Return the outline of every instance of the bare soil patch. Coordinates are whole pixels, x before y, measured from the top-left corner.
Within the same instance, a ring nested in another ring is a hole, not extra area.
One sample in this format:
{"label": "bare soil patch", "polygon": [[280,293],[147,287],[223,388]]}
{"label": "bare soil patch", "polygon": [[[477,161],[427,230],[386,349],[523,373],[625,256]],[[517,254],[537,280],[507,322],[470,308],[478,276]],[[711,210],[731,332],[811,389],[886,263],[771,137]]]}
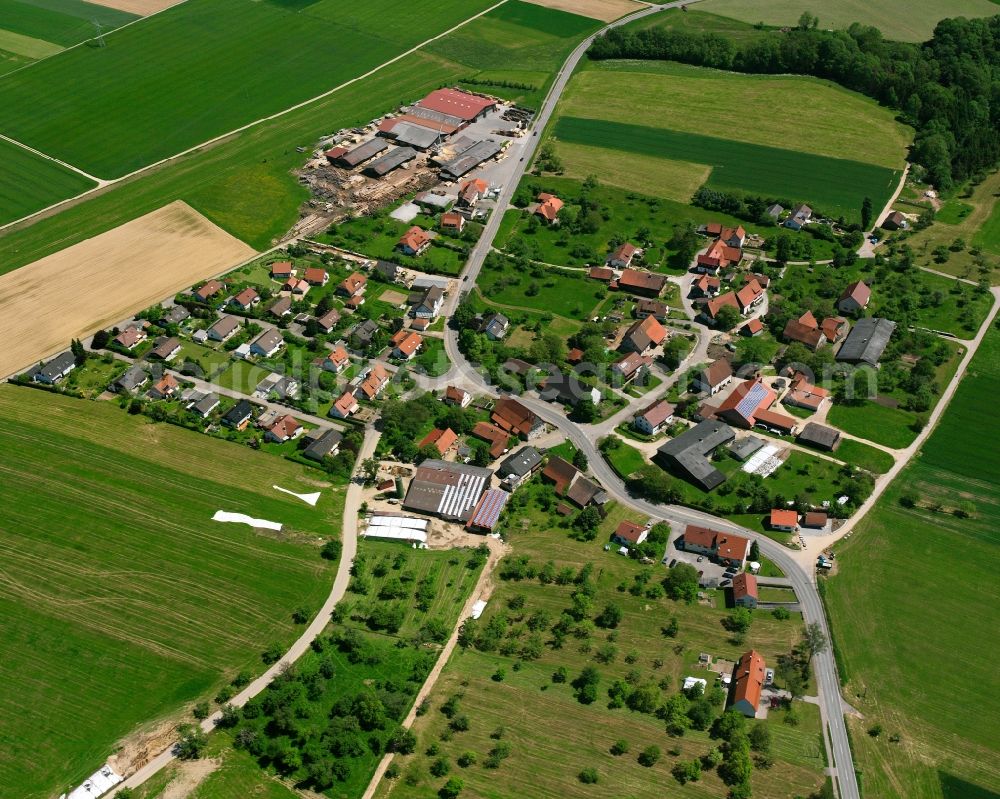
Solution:
{"label": "bare soil patch", "polygon": [[525,0],[531,3],[607,22],[615,20],[630,13],[640,10],[650,4],[631,0]]}
{"label": "bare soil patch", "polygon": [[142,16],[146,16],[160,11],[183,2],[183,0],[89,0],[89,2]]}
{"label": "bare soil patch", "polygon": [[210,774],[217,769],[220,764],[218,760],[212,759],[182,761],[177,770],[177,775],[166,787],[162,794],[160,799],[187,799]]}
{"label": "bare soil patch", "polygon": [[383,292],[379,299],[384,302],[395,305],[399,305],[407,301],[407,295],[397,291],[392,290],[388,290]]}
{"label": "bare soil patch", "polygon": [[221,229],[180,200],[0,277],[0,339],[7,343],[0,351],[0,375],[8,375],[26,368],[68,346],[71,339],[84,337],[114,324],[197,281],[215,275],[255,255],[255,250]]}

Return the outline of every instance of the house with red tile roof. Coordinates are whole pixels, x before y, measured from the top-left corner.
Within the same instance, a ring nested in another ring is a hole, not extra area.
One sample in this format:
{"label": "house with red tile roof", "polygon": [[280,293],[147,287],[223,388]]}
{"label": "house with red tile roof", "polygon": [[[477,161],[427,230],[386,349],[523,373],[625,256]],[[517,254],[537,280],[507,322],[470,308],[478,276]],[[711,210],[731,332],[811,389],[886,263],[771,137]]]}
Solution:
{"label": "house with red tile roof", "polygon": [[[750,429],[758,424],[762,424],[761,414],[771,408],[777,398],[775,392],[758,378],[744,381],[735,388],[716,410],[716,417],[732,425],[746,429]],[[793,425],[795,420],[790,420]]]}
{"label": "house with red tile roof", "polygon": [[330,352],[324,360],[322,365],[324,370],[339,373],[345,369],[350,363],[349,357],[346,349],[342,346],[337,346],[334,350]]}
{"label": "house with red tile roof", "polygon": [[123,330],[114,338],[114,342],[124,349],[131,349],[146,340],[148,336],[145,330],[138,325],[130,325]]}
{"label": "house with red tile roof", "polygon": [[303,276],[304,280],[312,286],[325,286],[329,279],[329,273],[324,269],[320,267],[311,267],[306,269]]}
{"label": "house with red tile roof", "polygon": [[432,238],[429,233],[418,226],[411,226],[400,238],[397,244],[397,248],[406,255],[413,257],[417,257],[424,253],[430,246]]}
{"label": "house with red tile roof", "polygon": [[675,407],[665,400],[661,399],[644,409],[633,417],[633,427],[647,435],[656,435],[665,427],[673,423]]}
{"label": "house with red tile roof", "polygon": [[466,222],[465,217],[456,212],[448,212],[441,214],[440,221],[442,229],[460,232],[463,230]]}
{"label": "house with red tile roof", "polygon": [[791,382],[789,390],[782,399],[783,404],[799,407],[815,412],[829,396],[829,392],[825,389],[812,385],[802,373],[796,373]]}
{"label": "house with red tile roof", "polygon": [[304,428],[295,418],[290,415],[282,415],[269,427],[265,431],[265,439],[273,442],[282,443],[298,437],[304,432]]}
{"label": "house with red tile roof", "polygon": [[361,391],[368,400],[372,400],[377,397],[389,382],[391,375],[380,362],[374,362],[365,378],[361,383],[359,387]]}
{"label": "house with red tile roof", "polygon": [[534,214],[539,216],[551,224],[557,221],[558,215],[564,205],[563,201],[556,196],[548,193],[541,193],[537,196],[538,204],[535,209]]}
{"label": "house with red tile roof", "polygon": [[359,272],[354,272],[342,281],[337,288],[337,293],[349,297],[354,297],[358,296],[364,292],[367,284],[367,277]]}
{"label": "house with red tile roof", "polygon": [[759,601],[757,580],[754,575],[746,572],[741,572],[732,579],[732,592],[735,605],[753,609],[757,607]]}
{"label": "house with red tile roof", "polygon": [[352,391],[345,391],[333,404],[330,411],[330,415],[337,418],[346,419],[352,414],[358,411],[360,407]]}
{"label": "house with red tile roof", "polygon": [[627,241],[617,247],[608,256],[606,260],[606,264],[611,267],[622,269],[630,267],[634,258],[642,251]]}
{"label": "house with red tile roof", "polygon": [[783,332],[783,338],[787,340],[800,343],[813,351],[817,350],[826,340],[825,336],[811,311],[806,311],[797,319],[792,319],[788,321]]}
{"label": "house with red tile roof", "polygon": [[483,179],[472,179],[466,181],[461,185],[458,196],[458,205],[469,208],[473,208],[486,193],[488,189],[488,185]]}
{"label": "house with red tile roof", "polygon": [[756,280],[751,279],[735,293],[740,312],[745,316],[749,313],[763,301],[766,295],[763,289]]}
{"label": "house with red tile roof", "polygon": [[692,281],[690,295],[695,298],[708,297],[712,297],[719,293],[721,286],[721,282],[719,278],[710,276],[706,274],[701,274]]}
{"label": "house with red tile roof", "polygon": [[509,432],[496,425],[483,421],[476,423],[472,431],[472,435],[490,444],[490,452],[491,458],[496,458],[505,453],[509,449],[508,444],[510,436]]}
{"label": "house with red tile roof", "polygon": [[588,274],[589,278],[607,282],[612,280],[615,276],[614,270],[608,267],[590,267]]}
{"label": "house with red tile roof", "polygon": [[766,679],[766,668],[764,658],[753,649],[743,655],[735,666],[732,677],[732,693],[730,699],[730,707],[750,718],[755,718]]}
{"label": "house with red tile roof", "polygon": [[849,324],[847,320],[842,317],[825,317],[819,325],[827,341],[832,344],[837,342],[843,338],[847,333],[849,329]]}
{"label": "house with red tile roof", "polygon": [[531,439],[536,437],[544,431],[544,423],[531,411],[515,399],[508,397],[501,397],[495,401],[491,416],[491,420],[498,426],[512,435],[516,435],[524,439]]}
{"label": "house with red tile roof", "polygon": [[213,279],[205,282],[201,287],[192,292],[193,297],[201,302],[206,302],[213,297],[224,290],[224,284],[217,280]]}
{"label": "house with red tile roof", "polygon": [[421,449],[432,444],[436,449],[442,458],[457,441],[457,434],[449,428],[443,429],[435,428],[419,443],[418,447]]}
{"label": "house with red tile roof", "polygon": [[473,398],[472,394],[459,387],[449,385],[446,389],[445,394],[443,399],[446,404],[453,405],[464,408],[470,404]]}
{"label": "house with red tile roof", "polygon": [[616,529],[613,535],[613,540],[617,543],[627,547],[637,546],[645,541],[648,536],[649,530],[649,525],[640,525],[628,520],[623,520]]}
{"label": "house with red tile roof", "polygon": [[713,362],[696,376],[695,385],[698,390],[706,391],[711,395],[716,394],[733,380],[733,372],[730,362],[724,359],[720,359]]}
{"label": "house with red tile roof", "polygon": [[614,374],[620,377],[622,384],[626,384],[633,381],[645,373],[649,368],[653,361],[652,356],[644,356],[634,352],[629,352],[612,364],[611,369]]}
{"label": "house with red tile roof", "polygon": [[665,275],[629,268],[623,270],[620,276],[613,283],[613,287],[633,293],[654,298],[659,297],[668,282]]}
{"label": "house with red tile roof", "polygon": [[858,281],[849,285],[843,292],[838,300],[837,306],[840,311],[844,313],[852,313],[860,311],[866,308],[870,302],[871,294],[871,290],[869,286],[862,281]]}
{"label": "house with red tile roof", "polygon": [[697,256],[695,269],[699,272],[710,274],[717,274],[720,270],[728,268],[732,264],[738,264],[742,258],[742,250],[736,247],[732,247],[720,239],[716,239],[705,251]]}
{"label": "house with red tile roof", "polygon": [[632,324],[625,333],[620,346],[621,350],[644,355],[661,345],[667,338],[668,334],[666,329],[654,316],[646,316]]}
{"label": "house with red tile roof", "polygon": [[287,279],[281,289],[295,295],[303,296],[309,292],[310,285],[307,281],[293,276]]}
{"label": "house with red tile roof", "polygon": [[762,334],[766,328],[760,318],[752,318],[745,323],[740,329],[740,334],[747,337],[754,337]]}
{"label": "house with red tile roof", "polygon": [[772,509],[770,513],[769,523],[770,529],[788,532],[794,532],[798,526],[798,512],[793,509]]}
{"label": "house with red tile roof", "polygon": [[396,358],[404,360],[409,360],[414,357],[422,345],[423,339],[419,334],[408,330],[404,329],[397,332],[391,339],[391,343],[393,346],[392,356]]}
{"label": "house with red tile roof", "polygon": [[260,303],[261,299],[257,291],[251,287],[247,287],[230,299],[230,303],[238,309],[245,312],[251,311],[254,307]]}
{"label": "house with red tile roof", "polygon": [[169,374],[164,374],[162,378],[153,385],[148,392],[150,397],[154,399],[166,399],[171,397],[175,394],[179,387],[179,383],[173,375]]}
{"label": "house with red tile roof", "polygon": [[706,302],[702,307],[702,313],[704,317],[714,324],[722,308],[727,307],[732,307],[738,312],[743,313],[740,304],[734,291],[729,291]]}
{"label": "house with red tile roof", "polygon": [[295,272],[292,263],[288,261],[281,261],[270,264],[270,276],[274,279],[282,281],[292,276]]}
{"label": "house with red tile roof", "polygon": [[684,551],[705,555],[714,559],[724,565],[731,565],[742,568],[748,556],[750,545],[750,539],[730,533],[715,530],[697,525],[688,525],[680,539],[675,544]]}

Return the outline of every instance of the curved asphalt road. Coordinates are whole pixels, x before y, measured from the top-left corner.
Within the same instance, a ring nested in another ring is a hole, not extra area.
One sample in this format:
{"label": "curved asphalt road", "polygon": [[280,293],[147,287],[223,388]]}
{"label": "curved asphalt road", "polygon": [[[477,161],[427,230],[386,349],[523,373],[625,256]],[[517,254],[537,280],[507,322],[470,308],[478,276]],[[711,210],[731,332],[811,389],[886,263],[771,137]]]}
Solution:
{"label": "curved asphalt road", "polygon": [[[591,470],[612,497],[644,514],[680,526],[691,523],[710,524],[713,528],[738,533],[756,540],[762,552],[780,567],[789,578],[799,600],[805,621],[819,623],[829,640],[829,631],[823,606],[810,574],[795,561],[784,546],[732,523],[689,508],[654,504],[631,496],[623,483],[603,459],[589,433],[565,417],[560,409],[528,395],[522,395],[518,399],[549,424],[553,425],[588,456]],[[507,184],[503,187],[481,237],[471,252],[459,284],[463,292],[473,288],[486,256],[490,252],[505,210],[508,206],[519,182],[532,158],[541,136],[535,134],[544,130],[571,75],[595,37],[612,28],[684,3],[674,2],[650,7],[612,23],[585,40],[573,51],[559,72],[534,122],[533,134],[524,147],[521,160]],[[817,675],[818,693],[830,768],[838,795],[844,799],[860,799],[847,733],[835,661],[829,647],[814,658],[813,664]],[[446,327],[445,344],[447,353],[455,367],[449,374],[459,373],[464,381],[478,390],[495,396],[497,392],[464,358],[458,349],[456,331]],[[462,292],[456,292],[447,304],[446,316],[453,313]]]}

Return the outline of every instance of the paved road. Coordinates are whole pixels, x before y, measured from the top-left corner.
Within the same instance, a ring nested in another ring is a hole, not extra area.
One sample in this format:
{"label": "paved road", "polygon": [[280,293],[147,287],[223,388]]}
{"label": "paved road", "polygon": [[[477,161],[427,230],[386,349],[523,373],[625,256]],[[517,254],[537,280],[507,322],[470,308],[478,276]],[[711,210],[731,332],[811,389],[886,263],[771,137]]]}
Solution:
{"label": "paved road", "polygon": [[[312,621],[281,659],[245,688],[229,702],[236,707],[241,707],[264,690],[283,668],[293,663],[308,650],[312,641],[320,635],[327,625],[333,609],[346,593],[350,578],[350,568],[357,551],[358,518],[362,497],[362,484],[355,479],[348,487],[344,506],[342,535],[343,549],[336,576],[329,595]],[[136,788],[175,760],[173,742],[170,746],[112,790],[117,791],[124,787]],[[374,453],[379,434],[370,426],[366,431],[363,443],[357,459],[358,465]],[[217,712],[200,723],[206,733],[213,729],[221,714]]]}

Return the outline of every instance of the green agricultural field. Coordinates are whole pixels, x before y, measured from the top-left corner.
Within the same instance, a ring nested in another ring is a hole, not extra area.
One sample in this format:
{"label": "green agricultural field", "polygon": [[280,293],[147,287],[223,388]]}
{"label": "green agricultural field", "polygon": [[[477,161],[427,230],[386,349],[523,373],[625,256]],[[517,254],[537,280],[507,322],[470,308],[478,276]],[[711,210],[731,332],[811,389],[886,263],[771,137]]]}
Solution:
{"label": "green agricultural field", "polygon": [[626,123],[566,116],[559,119],[552,130],[557,139],[579,144],[600,141],[603,146],[623,152],[662,156],[672,160],[709,164],[714,169],[706,185],[712,188],[750,192],[795,201],[806,201],[826,214],[854,219],[859,217],[862,198],[870,197],[875,208],[885,204],[898,183],[899,171],[856,161],[815,155],[782,148],[737,142],[718,137]]}
{"label": "green agricultural field", "polygon": [[992,212],[973,237],[973,244],[994,255],[1000,255],[1000,203],[994,203]]}
{"label": "green agricultural field", "polygon": [[98,31],[94,21],[99,22],[101,32],[105,33],[140,18],[133,14],[82,0],[0,0],[0,26],[3,30],[46,41],[58,46],[57,51],[97,36]]}
{"label": "green agricultural field", "polygon": [[879,28],[886,38],[902,41],[920,42],[929,39],[938,20],[950,17],[982,17],[997,14],[997,6],[988,0],[936,0],[932,2],[910,3],[905,0],[826,0],[812,4],[797,3],[792,0],[774,0],[765,4],[750,0],[708,0],[700,5],[701,11],[733,18],[749,23],[763,22],[768,25],[783,26],[796,25],[803,11],[808,10],[817,15],[821,28],[846,28],[855,22]]}
{"label": "green agricultural field", "polygon": [[909,445],[916,437],[917,433],[912,426],[916,418],[913,413],[897,408],[892,408],[869,401],[864,401],[859,405],[834,404],[828,412],[827,419],[830,424],[850,434],[899,450]]}
{"label": "green agricultural field", "polygon": [[[0,778],[12,796],[42,799],[72,787],[104,761],[117,741],[141,724],[171,716],[196,699],[207,698],[239,670],[261,671],[260,652],[274,642],[285,648],[299,633],[290,616],[299,607],[311,615],[329,592],[335,565],[318,557],[317,537],[339,533],[343,494],[327,490],[315,508],[273,490],[274,483],[293,490],[314,490],[318,473],[234,445],[124,414],[114,403],[98,403],[7,385],[0,387],[0,495],[5,515],[2,551],[5,579],[0,591],[0,679],[6,687],[0,698],[0,739],[5,741]],[[261,535],[242,525],[211,522],[211,515],[222,508],[284,523],[282,534]]]}
{"label": "green agricultural field", "polygon": [[14,144],[0,140],[0,224],[5,224],[80,193],[95,186],[94,182],[49,160],[40,157]]}
{"label": "green agricultural field", "polygon": [[[573,76],[559,104],[557,116],[629,122],[634,125],[708,136],[896,169],[901,169],[914,131],[896,121],[893,113],[868,98],[826,81],[800,76],[743,75],[670,62],[611,60],[589,62]],[[794,96],[797,112],[793,115],[773,113]],[[696,163],[706,163],[707,156],[683,159]],[[594,137],[592,144],[604,144],[604,137]],[[730,99],[739,96],[738,104]]]}
{"label": "green agricultural field", "polygon": [[[990,632],[1000,627],[997,605],[991,600],[1000,522],[1000,453],[984,443],[984,431],[993,431],[992,402],[1000,388],[1000,330],[993,328],[986,336],[952,402],[916,460],[903,471],[849,540],[838,547],[838,574],[827,582],[826,594],[842,679],[846,680],[845,699],[864,713],[865,722],[853,722],[855,762],[862,770],[866,797],[904,796],[914,799],[950,799],[954,797],[992,797],[1000,777],[995,751],[1000,731],[999,678],[990,656]],[[925,688],[941,674],[961,674],[944,692]],[[866,735],[865,730],[878,722],[885,731],[878,739]],[[897,746],[886,739],[895,732],[903,737]]]}
{"label": "green agricultural field", "polygon": [[[755,614],[745,645],[734,645],[720,623],[725,614],[721,594],[712,595],[715,606],[679,603],[663,597],[658,587],[665,571],[602,550],[611,530],[629,513],[612,505],[593,542],[574,541],[549,500],[547,512],[542,503],[552,490],[533,481],[518,491],[523,501],[508,513],[507,524],[513,552],[499,568],[500,579],[476,632],[498,632],[495,644],[455,650],[414,728],[418,741],[414,754],[396,758],[401,778],[381,783],[376,796],[410,799],[435,795],[445,781],[434,761],[444,759],[470,795],[508,797],[678,796],[696,797],[722,796],[726,791],[715,771],[706,768],[699,782],[680,786],[669,773],[677,760],[691,760],[715,745],[702,730],[690,729],[678,738],[666,735],[663,722],[654,715],[624,708],[610,709],[608,690],[617,679],[648,685],[661,701],[676,694],[685,675],[715,678],[695,664],[700,651],[731,659],[751,645],[771,661],[788,649],[802,628],[796,619],[781,622],[765,613]],[[775,766],[752,771],[753,795],[760,798],[811,794],[822,782],[822,757],[817,755],[819,724],[815,711],[799,707],[801,722],[798,727],[782,724],[779,713],[768,724],[773,727]],[[552,645],[552,625],[570,605],[576,585],[547,584],[530,575],[518,580],[516,568],[504,564],[523,555],[537,569],[568,570],[571,577],[590,562],[591,609],[562,644]],[[595,667],[600,675],[595,702],[586,705],[575,698],[571,683],[586,665]],[[614,630],[596,628],[588,621],[610,603],[620,608],[623,617]],[[662,749],[662,759],[649,769],[637,763],[637,754],[652,744]],[[509,755],[492,769],[487,762],[490,751],[509,747]],[[585,784],[577,777],[585,767],[597,770],[598,784]],[[445,734],[456,716],[467,716],[470,727]],[[620,738],[629,744],[629,752],[615,757],[608,749]],[[675,616],[678,626],[676,639],[666,638],[661,630]],[[564,668],[567,680],[558,683],[552,675]],[[451,721],[444,711],[449,701],[456,706]],[[468,751],[475,761],[459,760]],[[555,734],[538,734],[541,729],[557,730]]]}
{"label": "green agricultural field", "polygon": [[[336,87],[488,7],[488,0],[419,0],[415,3],[380,0],[346,8],[337,0],[320,0],[298,11],[283,9],[279,4],[241,0],[190,0],[107,37],[107,47],[78,47],[17,73],[0,78],[0,131],[102,177],[116,177]],[[175,114],[178,107],[184,107],[183,125]],[[397,95],[393,104],[413,98]]]}

